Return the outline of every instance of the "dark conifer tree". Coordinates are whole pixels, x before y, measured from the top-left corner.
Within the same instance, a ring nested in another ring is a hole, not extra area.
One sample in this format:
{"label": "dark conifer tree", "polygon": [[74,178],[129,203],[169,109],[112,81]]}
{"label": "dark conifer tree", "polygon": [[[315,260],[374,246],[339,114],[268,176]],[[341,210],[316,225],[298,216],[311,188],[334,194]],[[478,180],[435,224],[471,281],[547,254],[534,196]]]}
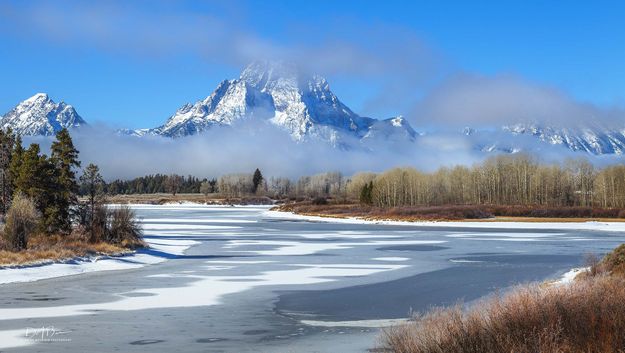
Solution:
{"label": "dark conifer tree", "polygon": [[16,142],[15,137],[10,127],[7,131],[0,130],[0,210],[2,214],[6,214],[10,204],[13,191],[13,184],[11,172],[11,166],[14,147]]}
{"label": "dark conifer tree", "polygon": [[252,192],[255,193],[257,192],[258,188],[261,184],[264,179],[260,170],[257,168],[254,173],[253,176],[253,188]]}
{"label": "dark conifer tree", "polygon": [[81,185],[81,189],[84,190],[87,196],[87,209],[84,215],[84,219],[83,220],[86,224],[90,234],[90,241],[96,241],[95,223],[95,217],[97,209],[104,201],[104,181],[99,171],[99,167],[96,165],[91,163],[85,168],[81,177],[80,176]]}
{"label": "dark conifer tree", "polygon": [[41,230],[49,233],[61,230],[63,230],[59,225],[59,221],[68,210],[62,208],[64,206],[63,202],[59,202],[59,195],[61,195],[62,187],[59,183],[59,171],[47,156],[40,154],[40,149],[38,144],[31,144],[29,148],[21,153],[21,162],[14,164],[17,172],[14,183],[15,188],[15,192],[22,192],[33,200],[42,217]]}
{"label": "dark conifer tree", "polygon": [[64,128],[56,134],[56,139],[51,146],[51,155],[50,160],[56,169],[58,189],[58,194],[56,197],[57,218],[53,225],[60,230],[67,231],[71,228],[70,210],[72,206],[77,204],[77,195],[79,191],[79,187],[74,169],[80,167],[80,162],[78,159],[78,151],[74,146],[68,130]]}

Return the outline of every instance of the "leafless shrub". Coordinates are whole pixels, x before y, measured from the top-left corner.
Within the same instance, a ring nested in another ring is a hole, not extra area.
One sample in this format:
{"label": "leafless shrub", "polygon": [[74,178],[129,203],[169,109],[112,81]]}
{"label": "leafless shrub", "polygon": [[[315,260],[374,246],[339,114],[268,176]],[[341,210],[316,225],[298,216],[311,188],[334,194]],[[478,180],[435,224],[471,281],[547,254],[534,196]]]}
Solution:
{"label": "leafless shrub", "polygon": [[625,276],[625,244],[621,244],[616,248],[606,255],[601,261],[600,265],[604,271],[613,274],[618,275]]}
{"label": "leafless shrub", "polygon": [[317,197],[313,199],[312,202],[313,205],[326,205],[328,202],[326,198],[324,197]]}
{"label": "leafless shrub", "polygon": [[110,210],[109,228],[107,234],[107,240],[110,242],[115,244],[138,245],[143,243],[141,239],[142,235],[142,230],[141,226],[137,221],[135,213],[127,206],[120,206],[120,207]]}
{"label": "leafless shrub", "polygon": [[381,350],[402,353],[473,353],[496,352],[585,353],[623,352],[625,348],[625,305],[625,278],[618,276],[597,276],[584,279],[567,286],[550,286],[529,285],[517,288],[508,294],[484,301],[465,311],[461,306],[434,310],[415,318],[415,322],[391,328],[383,332]]}
{"label": "leafless shrub", "polygon": [[599,274],[604,272],[603,267],[602,265],[601,267],[601,258],[595,254],[593,253],[589,253],[584,255],[584,265],[589,269],[586,273],[591,276],[596,276]]}
{"label": "leafless shrub", "polygon": [[40,215],[33,201],[21,193],[17,193],[14,198],[10,208],[7,213],[5,226],[2,233],[6,247],[14,251],[22,250],[26,248],[29,236],[34,232],[41,219]]}

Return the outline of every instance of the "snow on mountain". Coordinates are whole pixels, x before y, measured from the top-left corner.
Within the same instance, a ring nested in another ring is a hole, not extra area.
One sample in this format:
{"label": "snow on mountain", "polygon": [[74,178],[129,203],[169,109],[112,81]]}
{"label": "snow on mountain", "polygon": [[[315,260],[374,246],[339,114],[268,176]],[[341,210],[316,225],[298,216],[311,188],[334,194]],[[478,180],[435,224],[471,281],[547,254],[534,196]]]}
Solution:
{"label": "snow on mountain", "polygon": [[618,129],[606,127],[598,123],[594,123],[581,125],[576,124],[568,127],[549,126],[536,123],[519,123],[503,127],[503,130],[516,135],[528,135],[533,136],[544,142],[554,145],[560,145],[574,151],[584,151],[595,155],[608,154],[615,154],[620,155],[625,152],[625,128]]}
{"label": "snow on mountain", "polygon": [[[360,148],[375,150],[395,145],[402,148],[407,144],[415,142],[419,135],[402,116],[381,120],[359,116],[342,103],[331,90],[327,81],[321,76],[304,74],[294,65],[283,62],[255,62],[245,68],[238,79],[222,81],[212,94],[196,103],[183,105],[162,125],[153,129],[119,130],[124,134],[136,136],[157,135],[177,138],[201,133],[215,126],[226,126],[236,128],[236,123],[245,120],[263,121],[284,130],[296,141],[317,140],[325,141],[338,148]],[[542,123],[527,121],[496,128],[477,129],[467,126],[457,135],[476,149],[485,152],[498,152],[513,153],[551,146],[597,155],[610,154],[621,155],[625,153],[625,127],[609,126],[592,120],[584,123]],[[0,129],[10,128],[22,135],[52,135],[63,128],[76,128],[87,124],[70,105],[63,102],[56,103],[43,93],[39,93],[20,103],[0,119]],[[436,132],[429,132],[430,137],[436,137]]]}
{"label": "snow on mountain", "polygon": [[33,96],[23,101],[10,111],[3,116],[0,120],[0,128],[5,129],[10,128],[15,132],[21,135],[42,135],[46,136],[53,135],[63,128],[77,128],[87,123],[80,117],[72,106],[62,102],[56,103],[49,98],[47,94],[43,93],[38,93]]}
{"label": "snow on mountain", "polygon": [[561,123],[521,122],[496,128],[484,129],[480,130],[467,127],[461,133],[474,141],[475,148],[484,152],[499,152],[512,153],[540,149],[544,147],[561,147],[576,152],[583,152],[595,155],[613,154],[620,155],[625,152],[625,128],[609,127],[593,120],[593,122],[572,124],[568,127]]}
{"label": "snow on mountain", "polygon": [[200,133],[214,126],[229,126],[243,119],[259,119],[267,121],[287,131],[294,140],[320,139],[340,147],[350,147],[354,140],[366,141],[378,135],[413,140],[416,134],[410,125],[401,117],[385,120],[379,120],[359,116],[342,103],[330,89],[328,82],[322,76],[305,74],[292,64],[284,62],[257,61],[247,66],[238,79],[223,81],[210,96],[193,104],[186,104],[179,109],[161,126],[148,130],[134,131],[130,133],[134,135],[155,134],[171,137],[181,137]]}
{"label": "snow on mountain", "polygon": [[370,146],[374,144],[402,143],[407,142],[414,142],[418,134],[402,116],[392,118],[383,120],[376,120],[370,125],[366,134],[362,137],[361,142],[366,146]]}

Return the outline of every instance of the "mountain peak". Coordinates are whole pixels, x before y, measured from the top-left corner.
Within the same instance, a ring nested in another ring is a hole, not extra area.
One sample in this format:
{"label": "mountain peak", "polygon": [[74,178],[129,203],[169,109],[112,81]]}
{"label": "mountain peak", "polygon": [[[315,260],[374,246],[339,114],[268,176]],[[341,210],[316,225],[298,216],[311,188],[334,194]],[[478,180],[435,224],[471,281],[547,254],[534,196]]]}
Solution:
{"label": "mountain peak", "polygon": [[32,96],[24,101],[25,102],[44,101],[50,100],[50,99],[47,93],[36,93],[36,94]]}
{"label": "mountain peak", "polygon": [[254,84],[263,79],[270,80],[282,79],[292,77],[298,77],[298,68],[295,63],[281,60],[257,60],[247,65],[240,74],[240,79],[252,84]]}
{"label": "mountain peak", "polygon": [[38,93],[21,102],[3,116],[0,120],[0,128],[5,129],[10,128],[19,135],[52,135],[64,128],[74,128],[82,125],[86,125],[85,121],[80,117],[72,106],[64,103],[65,102],[56,103],[45,93]]}
{"label": "mountain peak", "polygon": [[383,121],[359,116],[342,103],[332,92],[326,79],[318,75],[309,75],[302,71],[291,61],[254,61],[243,69],[238,79],[222,81],[210,95],[192,105],[184,105],[161,126],[150,130],[150,133],[173,137],[180,137],[200,133],[214,126],[233,125],[239,120],[252,118],[266,121],[288,132],[295,141],[314,139],[326,141],[335,146],[346,147],[355,140],[360,140],[373,128],[382,137],[393,135],[401,138],[414,139],[415,132],[402,117]]}

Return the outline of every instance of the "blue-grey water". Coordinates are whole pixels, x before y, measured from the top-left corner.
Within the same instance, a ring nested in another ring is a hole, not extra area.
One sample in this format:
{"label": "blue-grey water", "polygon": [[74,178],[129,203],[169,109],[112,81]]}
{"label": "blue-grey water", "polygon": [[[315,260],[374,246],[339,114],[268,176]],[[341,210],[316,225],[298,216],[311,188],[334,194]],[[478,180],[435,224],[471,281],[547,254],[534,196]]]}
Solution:
{"label": "blue-grey water", "polygon": [[367,324],[377,320],[400,319],[433,306],[474,300],[517,283],[557,278],[570,269],[581,266],[586,253],[602,254],[625,241],[625,233],[599,231],[450,228],[299,221],[265,216],[265,207],[136,206],[136,211],[146,224],[146,237],[153,242],[172,240],[193,240],[197,243],[180,256],[154,250],[149,255],[166,257],[166,261],[137,269],[97,272],[33,282],[0,285],[0,332],[53,326],[61,340],[33,340],[32,344],[2,350],[8,352],[363,352],[374,346],[380,330]]}

